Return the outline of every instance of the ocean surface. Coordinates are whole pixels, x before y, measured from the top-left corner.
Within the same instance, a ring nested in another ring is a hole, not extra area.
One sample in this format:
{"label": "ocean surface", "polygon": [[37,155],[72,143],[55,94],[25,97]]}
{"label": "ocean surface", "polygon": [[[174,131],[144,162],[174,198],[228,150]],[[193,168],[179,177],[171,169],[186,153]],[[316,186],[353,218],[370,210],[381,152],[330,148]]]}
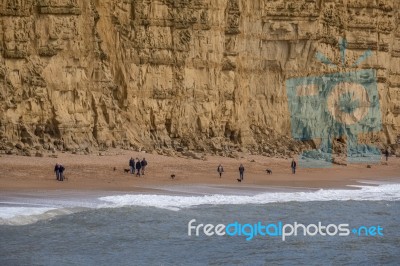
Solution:
{"label": "ocean surface", "polygon": [[[302,191],[292,190],[270,190],[263,192],[255,189],[235,190],[209,187],[208,193],[192,187],[191,193],[185,194],[170,190],[165,193],[149,194],[130,194],[114,192],[88,193],[67,191],[0,193],[0,265],[400,265],[400,184],[364,184],[355,189]],[[199,224],[230,225],[229,234],[207,236],[201,226],[196,237],[196,229]],[[282,240],[282,225],[288,232],[295,223],[305,225],[307,236],[299,226],[298,236],[288,235]],[[268,234],[256,233],[255,225],[272,225]],[[347,235],[341,235],[335,228],[344,223],[349,230]],[[330,228],[321,229],[316,235],[312,226],[308,232],[306,226],[319,224]],[[193,227],[189,235],[188,225],[191,221]]]}

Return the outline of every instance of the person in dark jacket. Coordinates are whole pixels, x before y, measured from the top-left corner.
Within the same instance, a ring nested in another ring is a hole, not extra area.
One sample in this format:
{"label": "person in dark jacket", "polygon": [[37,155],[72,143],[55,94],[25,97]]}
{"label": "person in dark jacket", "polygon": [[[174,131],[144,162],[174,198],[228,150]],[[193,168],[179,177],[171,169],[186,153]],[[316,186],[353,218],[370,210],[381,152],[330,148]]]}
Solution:
{"label": "person in dark jacket", "polygon": [[386,149],[384,154],[385,154],[386,161],[388,161],[389,153],[388,149]]}
{"label": "person in dark jacket", "polygon": [[222,176],[222,174],[224,171],[223,167],[220,163],[218,167],[217,168],[217,172],[219,173],[220,179]]}
{"label": "person in dark jacket", "polygon": [[55,171],[57,181],[59,181],[60,177],[60,170],[59,172],[60,168],[60,164],[58,163],[57,162],[54,169],[54,173]]}
{"label": "person in dark jacket", "polygon": [[135,162],[133,158],[131,156],[131,159],[129,161],[130,173],[133,174],[134,174],[135,170]]}
{"label": "person in dark jacket", "polygon": [[137,158],[136,157],[137,162],[136,160],[136,172],[137,170],[136,176],[139,176],[140,178],[141,170],[140,172],[141,168],[141,161]]}
{"label": "person in dark jacket", "polygon": [[143,158],[143,160],[141,162],[141,174],[144,175],[145,175],[145,169],[147,165],[147,162],[145,158]]}
{"label": "person in dark jacket", "polygon": [[242,182],[244,177],[244,172],[245,170],[243,164],[240,164],[239,170],[240,176],[240,178],[236,180],[238,180],[238,182]]}
{"label": "person in dark jacket", "polygon": [[63,173],[65,169],[63,165],[60,164],[59,167],[59,181],[64,181],[64,177]]}
{"label": "person in dark jacket", "polygon": [[291,163],[292,173],[295,174],[297,165],[296,161],[293,159]]}

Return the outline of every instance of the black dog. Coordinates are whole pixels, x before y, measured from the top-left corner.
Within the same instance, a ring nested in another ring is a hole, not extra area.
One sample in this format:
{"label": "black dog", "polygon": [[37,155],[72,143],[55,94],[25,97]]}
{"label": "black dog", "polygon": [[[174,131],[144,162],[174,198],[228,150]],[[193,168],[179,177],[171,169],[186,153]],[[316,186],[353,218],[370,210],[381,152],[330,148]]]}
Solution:
{"label": "black dog", "polygon": [[241,179],[237,179],[238,183],[239,182],[243,181]]}
{"label": "black dog", "polygon": [[176,177],[175,174],[171,174],[171,179],[174,179]]}
{"label": "black dog", "polygon": [[124,169],[125,174],[126,173],[129,173],[130,171],[130,169]]}
{"label": "black dog", "polygon": [[272,170],[270,169],[266,169],[267,174],[272,174]]}

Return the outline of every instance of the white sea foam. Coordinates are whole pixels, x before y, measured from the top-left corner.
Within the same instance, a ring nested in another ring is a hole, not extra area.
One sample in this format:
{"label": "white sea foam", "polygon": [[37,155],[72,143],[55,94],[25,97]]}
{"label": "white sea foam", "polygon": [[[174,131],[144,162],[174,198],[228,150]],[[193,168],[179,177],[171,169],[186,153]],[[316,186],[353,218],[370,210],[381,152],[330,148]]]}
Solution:
{"label": "white sea foam", "polygon": [[54,208],[34,207],[0,207],[0,219],[11,219],[20,216],[22,216],[39,215],[51,210],[55,209]]}
{"label": "white sea foam", "polygon": [[35,223],[41,220],[45,220],[53,218],[57,216],[69,214],[82,210],[82,208],[73,208],[53,207],[36,207],[16,206],[11,207],[0,207],[0,225],[25,225]]}
{"label": "white sea foam", "polygon": [[34,223],[41,220],[45,220],[53,218],[57,216],[69,214],[89,209],[97,208],[100,202],[97,198],[102,194],[94,195],[89,194],[86,192],[78,193],[74,191],[69,192],[67,191],[62,192],[58,191],[51,191],[46,193],[37,193],[31,192],[25,193],[21,193],[17,195],[13,194],[4,194],[0,199],[0,225],[24,225]]}
{"label": "white sea foam", "polygon": [[89,209],[98,208],[116,208],[126,206],[132,206],[155,207],[178,211],[183,208],[189,208],[194,206],[205,205],[244,204],[264,204],[282,202],[337,201],[345,201],[349,200],[360,201],[400,201],[400,184],[382,184],[377,186],[352,186],[360,189],[333,190],[335,189],[313,191],[309,192],[272,192],[249,195],[226,195],[220,194],[187,196],[165,195],[133,194],[106,196],[98,198],[88,198],[87,201],[81,199],[68,201],[65,194],[63,204],[54,204],[54,201],[43,198],[36,199],[36,204],[32,199],[29,206],[21,205],[21,202],[1,202],[7,206],[0,206],[0,225],[24,225],[34,223],[40,220],[50,219],[60,215],[64,215]]}
{"label": "white sea foam", "polygon": [[382,200],[389,201],[396,201],[400,200],[400,184],[385,184],[377,186],[352,186],[360,189],[333,190],[335,189],[323,190],[323,189],[311,192],[273,192],[257,194],[252,196],[236,195],[220,195],[188,196],[158,195],[135,195],[131,194],[101,197],[100,199],[106,203],[99,207],[111,207],[134,206],[154,207],[175,210],[201,205],[245,204],[263,204],[281,202],[286,202],[333,201],[346,201],[350,200],[359,201],[378,201]]}

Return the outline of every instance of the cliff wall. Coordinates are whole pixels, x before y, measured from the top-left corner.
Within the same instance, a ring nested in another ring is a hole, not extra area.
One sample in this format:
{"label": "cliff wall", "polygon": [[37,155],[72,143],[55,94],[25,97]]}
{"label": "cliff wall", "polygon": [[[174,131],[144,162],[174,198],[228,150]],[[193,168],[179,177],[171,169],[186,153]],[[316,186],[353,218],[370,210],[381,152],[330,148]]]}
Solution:
{"label": "cliff wall", "polygon": [[[168,150],[202,150],[224,155],[233,150],[246,149],[267,155],[295,152],[310,144],[291,141],[290,117],[285,80],[295,77],[317,76],[340,71],[344,72],[365,69],[375,69],[382,117],[382,130],[366,134],[360,138],[396,148],[400,133],[400,1],[393,0],[197,0],[0,0],[0,149],[10,150],[17,144],[19,149],[32,147],[48,149],[87,150],[98,148],[116,147],[163,151]],[[346,63],[342,65],[338,43],[340,37],[347,40]],[[339,67],[335,69],[317,60],[316,52],[323,54]],[[360,64],[354,67],[354,62],[368,49],[373,53]]]}

